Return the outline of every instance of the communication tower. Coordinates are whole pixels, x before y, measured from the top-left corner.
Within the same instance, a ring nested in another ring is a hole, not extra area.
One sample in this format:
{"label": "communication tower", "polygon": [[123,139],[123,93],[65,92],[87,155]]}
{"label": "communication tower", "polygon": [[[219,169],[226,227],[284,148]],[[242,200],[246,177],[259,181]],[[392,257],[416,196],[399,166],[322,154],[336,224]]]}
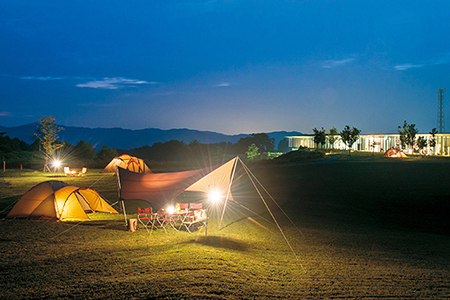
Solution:
{"label": "communication tower", "polygon": [[439,88],[438,91],[438,107],[437,124],[437,128],[439,133],[443,133],[445,130],[444,110],[444,102],[443,104],[444,97],[443,93],[445,92],[445,88]]}

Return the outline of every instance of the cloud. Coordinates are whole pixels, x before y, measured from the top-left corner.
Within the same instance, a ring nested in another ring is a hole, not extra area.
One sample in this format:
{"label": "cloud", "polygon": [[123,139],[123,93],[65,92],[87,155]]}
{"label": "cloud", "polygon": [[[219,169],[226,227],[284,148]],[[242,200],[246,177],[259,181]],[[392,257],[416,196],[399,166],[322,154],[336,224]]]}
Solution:
{"label": "cloud", "polygon": [[441,54],[434,58],[418,63],[407,63],[396,65],[393,68],[400,71],[404,71],[413,68],[418,68],[430,66],[437,65],[447,64],[450,63],[450,53],[445,53],[447,54]]}
{"label": "cloud", "polygon": [[89,81],[85,83],[78,84],[75,86],[84,88],[85,87],[89,88],[104,89],[118,89],[124,86],[133,86],[145,84],[158,84],[155,82],[149,82],[141,80],[122,78],[123,77],[120,77],[116,78],[104,78],[101,80],[97,80]]}
{"label": "cloud", "polygon": [[230,86],[230,83],[221,83],[219,84],[213,86],[215,87],[226,87]]}
{"label": "cloud", "polygon": [[356,60],[355,58],[346,58],[348,59],[336,60],[328,60],[324,62],[323,61],[322,68],[333,68],[343,66],[352,62]]}
{"label": "cloud", "polygon": [[11,116],[11,113],[9,112],[1,111],[0,114],[0,116]]}
{"label": "cloud", "polygon": [[401,71],[407,70],[413,68],[419,68],[425,66],[424,64],[415,64],[405,63],[407,64],[403,64],[394,66],[394,69]]}
{"label": "cloud", "polygon": [[27,76],[23,77],[20,77],[20,79],[29,80],[39,80],[43,81],[56,80],[60,80],[65,79],[65,77],[61,77],[43,76]]}
{"label": "cloud", "polygon": [[[46,81],[61,80],[67,80],[76,82],[85,81],[84,83],[80,83],[76,84],[76,87],[88,88],[105,89],[118,89],[125,86],[135,86],[145,84],[157,84],[157,82],[150,82],[142,80],[131,79],[120,77],[116,77],[110,78],[106,77],[102,79],[98,80],[94,78],[90,77],[79,77],[71,76],[67,77],[45,76],[23,76],[19,79],[26,80]],[[2,74],[2,76],[6,76],[6,74]]]}
{"label": "cloud", "polygon": [[124,103],[100,103],[88,102],[86,103],[79,103],[78,106],[83,107],[112,107],[117,106],[122,104]]}

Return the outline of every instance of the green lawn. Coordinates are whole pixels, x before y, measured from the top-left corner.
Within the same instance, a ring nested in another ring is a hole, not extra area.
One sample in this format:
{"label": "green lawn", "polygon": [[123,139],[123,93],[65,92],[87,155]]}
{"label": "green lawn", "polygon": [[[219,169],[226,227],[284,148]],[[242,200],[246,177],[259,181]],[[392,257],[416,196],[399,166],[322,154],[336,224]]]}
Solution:
{"label": "green lawn", "polygon": [[[204,229],[193,233],[157,230],[150,234],[143,230],[128,233],[123,216],[98,214],[85,223],[19,220],[0,221],[0,294],[2,299],[138,299],[142,298],[159,299],[325,299],[334,298],[357,299],[445,299],[450,293],[450,227],[448,217],[450,204],[449,175],[450,159],[417,159],[395,160],[352,154],[353,159],[343,156],[329,163],[263,167],[254,167],[253,172],[296,224],[297,228],[269,203],[296,255],[292,252],[275,225],[266,221],[270,216],[244,176],[238,172],[234,198],[259,215],[254,215],[236,205],[230,205],[225,217],[225,228],[218,230],[218,213],[212,210],[207,236]],[[4,210],[33,185],[46,180],[62,180],[76,186],[91,186],[112,203],[118,200],[116,177],[89,170],[87,176],[70,178],[36,172],[5,172],[0,182],[8,185],[0,187],[0,210]],[[126,207],[129,217],[134,217],[138,206],[144,203],[129,202]]]}

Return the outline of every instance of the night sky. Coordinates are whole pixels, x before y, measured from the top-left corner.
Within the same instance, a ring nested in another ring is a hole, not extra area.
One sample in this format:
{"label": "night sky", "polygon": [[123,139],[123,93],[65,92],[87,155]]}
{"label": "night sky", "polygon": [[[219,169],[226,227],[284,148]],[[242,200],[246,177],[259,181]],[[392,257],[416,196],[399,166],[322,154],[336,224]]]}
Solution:
{"label": "night sky", "polygon": [[[415,123],[421,133],[437,127],[437,88],[450,87],[450,1],[312,1],[188,1],[118,0],[72,1],[0,0],[0,125],[9,127],[37,122],[39,117],[51,115],[63,126],[141,128],[184,128],[213,131],[228,134],[265,132],[284,130],[311,133],[313,128],[336,128],[340,130],[346,125],[354,126],[366,133],[395,133],[404,120]],[[445,104],[446,117],[450,115],[449,104]],[[450,90],[444,96],[450,100]]]}

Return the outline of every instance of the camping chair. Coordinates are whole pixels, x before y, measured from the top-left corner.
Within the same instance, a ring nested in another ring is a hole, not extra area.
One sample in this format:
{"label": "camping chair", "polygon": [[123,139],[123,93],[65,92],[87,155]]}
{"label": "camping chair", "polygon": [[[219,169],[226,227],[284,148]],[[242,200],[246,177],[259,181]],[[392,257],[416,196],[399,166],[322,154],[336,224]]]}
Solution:
{"label": "camping chair", "polygon": [[64,167],[64,171],[65,175],[66,176],[70,175],[70,168],[68,167]]}
{"label": "camping chair", "polygon": [[155,220],[156,222],[157,218],[155,214],[153,214],[152,209],[151,207],[146,208],[142,208],[138,207],[138,215],[137,217],[139,221],[146,229],[148,232],[148,227],[150,223],[152,226],[152,231],[155,224]]}
{"label": "camping chair", "polygon": [[161,227],[167,232],[166,227],[168,225],[170,225],[173,229],[178,230],[175,226],[175,224],[178,220],[178,218],[174,218],[173,215],[169,214],[171,215],[166,214],[164,211],[160,210],[157,213],[158,218],[157,219],[158,222]]}
{"label": "camping chair", "polygon": [[87,168],[83,167],[82,169],[78,174],[78,176],[84,176],[86,174]]}
{"label": "camping chair", "polygon": [[176,204],[177,212],[183,211],[185,212],[187,211],[189,207],[189,203],[179,203],[177,202]]}
{"label": "camping chair", "polygon": [[76,175],[76,171],[72,170],[72,172],[69,167],[64,167],[64,170],[65,176],[72,176]]}
{"label": "camping chair", "polygon": [[190,203],[189,208],[189,209],[193,211],[194,210],[202,209],[202,203]]}

